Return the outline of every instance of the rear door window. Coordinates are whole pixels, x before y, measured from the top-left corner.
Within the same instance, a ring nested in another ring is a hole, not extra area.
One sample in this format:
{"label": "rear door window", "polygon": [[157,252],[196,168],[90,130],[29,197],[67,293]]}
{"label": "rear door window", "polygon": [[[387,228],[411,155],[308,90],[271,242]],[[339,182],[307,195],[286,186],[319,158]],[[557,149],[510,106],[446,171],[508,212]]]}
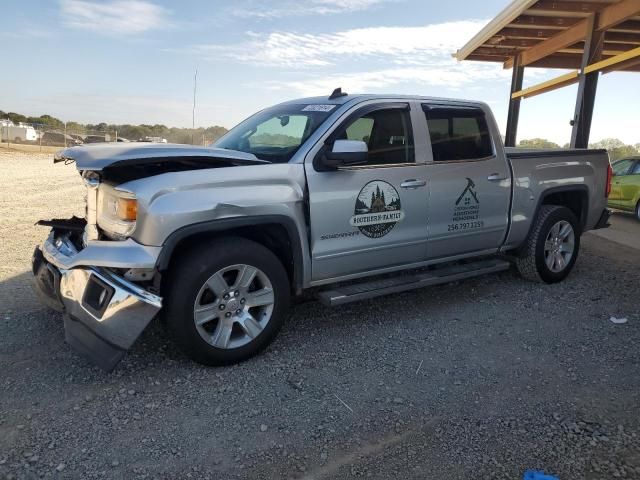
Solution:
{"label": "rear door window", "polygon": [[631,166],[633,162],[632,160],[624,160],[614,163],[612,167],[614,175],[619,176],[623,176],[628,174]]}
{"label": "rear door window", "polygon": [[423,109],[426,115],[434,162],[476,160],[491,157],[494,153],[490,134],[484,111],[477,107],[460,107],[423,105]]}

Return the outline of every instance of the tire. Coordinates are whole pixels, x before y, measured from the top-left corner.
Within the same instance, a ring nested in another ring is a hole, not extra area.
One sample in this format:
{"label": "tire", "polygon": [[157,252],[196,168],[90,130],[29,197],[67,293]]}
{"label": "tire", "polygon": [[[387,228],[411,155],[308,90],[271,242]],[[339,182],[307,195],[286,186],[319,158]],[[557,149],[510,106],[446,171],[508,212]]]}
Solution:
{"label": "tire", "polygon": [[[164,314],[169,333],[181,349],[194,361],[209,366],[226,365],[243,361],[257,354],[271,342],[282,327],[290,301],[290,286],[287,272],[278,258],[269,250],[260,244],[240,237],[229,237],[208,242],[199,246],[178,258],[169,272],[165,298]],[[254,306],[271,300],[271,305]],[[251,282],[247,287],[241,286],[251,277]],[[196,326],[196,318],[204,323]],[[252,278],[251,269],[257,271]],[[212,315],[216,316],[210,320],[205,320]]]}
{"label": "tire", "polygon": [[[568,276],[574,265],[579,252],[581,231],[578,220],[573,212],[565,207],[550,205],[543,205],[540,209],[527,239],[516,260],[516,266],[521,276],[528,280],[536,282],[553,283],[560,282]],[[565,235],[567,223],[572,228],[566,239],[560,239],[561,235],[556,235],[551,231],[558,225],[562,225],[561,233]],[[567,254],[571,243],[573,247],[570,258]],[[549,245],[545,244],[549,238]],[[562,263],[558,257],[562,257]]]}
{"label": "tire", "polygon": [[635,209],[635,215],[637,220],[640,221],[640,201],[638,201],[638,202]]}

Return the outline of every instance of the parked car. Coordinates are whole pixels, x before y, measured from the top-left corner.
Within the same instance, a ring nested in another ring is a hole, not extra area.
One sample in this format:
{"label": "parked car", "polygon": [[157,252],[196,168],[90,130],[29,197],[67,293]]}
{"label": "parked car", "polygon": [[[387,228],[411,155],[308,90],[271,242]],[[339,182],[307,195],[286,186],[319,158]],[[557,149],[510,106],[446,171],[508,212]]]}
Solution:
{"label": "parked car", "polygon": [[154,143],[168,143],[166,138],[159,137],[155,136],[147,136],[138,140],[139,142]]}
{"label": "parked car", "polygon": [[85,144],[96,143],[103,143],[112,141],[110,135],[106,134],[104,135],[86,135],[84,138],[84,142]]}
{"label": "parked car", "polygon": [[608,200],[608,205],[613,208],[634,213],[637,219],[640,221],[640,156],[618,160],[612,164],[613,174],[611,189],[611,193]]}
{"label": "parked car", "polygon": [[41,138],[41,144],[49,146],[73,146],[80,145],[84,142],[78,138],[80,136],[73,136],[60,132],[48,131],[44,132]]}
{"label": "parked car", "polygon": [[291,298],[313,288],[322,303],[336,305],[508,269],[512,261],[526,280],[551,283],[562,281],[576,264],[582,232],[608,226],[607,199],[611,169],[606,150],[538,150],[505,148],[490,108],[482,103],[418,97],[370,95],[348,96],[337,89],[331,96],[297,100],[267,108],[239,124],[210,147],[170,144],[94,145],[62,150],[54,161],[72,160],[87,184],[86,219],[40,221],[53,229],[33,256],[36,291],[47,305],[65,312],[66,340],[102,368],[112,370],[155,315],[163,314],[173,339],[193,360],[209,365],[234,363],[251,357],[271,342],[283,324]]}

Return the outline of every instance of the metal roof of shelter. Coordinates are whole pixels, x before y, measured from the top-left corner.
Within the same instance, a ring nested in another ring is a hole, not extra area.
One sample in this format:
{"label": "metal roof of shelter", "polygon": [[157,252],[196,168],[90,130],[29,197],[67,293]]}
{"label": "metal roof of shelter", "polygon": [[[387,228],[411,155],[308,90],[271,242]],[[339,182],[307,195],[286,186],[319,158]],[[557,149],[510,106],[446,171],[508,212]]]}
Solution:
{"label": "metal roof of shelter", "polygon": [[[509,110],[510,118],[507,124],[507,143],[515,143],[515,130],[520,99],[529,97],[575,83],[580,83],[573,125],[572,146],[585,146],[588,139],[598,74],[619,71],[640,72],[640,0],[516,0],[511,3],[453,55],[460,61],[467,60],[502,63],[505,68],[514,68]],[[569,69],[571,72],[522,90],[522,76],[525,67],[536,67]]]}

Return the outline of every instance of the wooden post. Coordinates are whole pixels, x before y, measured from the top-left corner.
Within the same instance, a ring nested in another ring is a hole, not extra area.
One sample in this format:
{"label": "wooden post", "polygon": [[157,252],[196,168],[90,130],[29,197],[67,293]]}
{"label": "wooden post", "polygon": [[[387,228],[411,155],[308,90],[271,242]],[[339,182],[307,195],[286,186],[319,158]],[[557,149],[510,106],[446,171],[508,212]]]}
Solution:
{"label": "wooden post", "polygon": [[597,31],[598,19],[597,14],[593,14],[589,18],[587,34],[582,58],[579,83],[573,119],[571,123],[572,127],[572,132],[570,144],[571,148],[588,148],[589,139],[597,87],[599,72],[597,71],[585,74],[585,67],[600,60],[601,58],[604,40],[604,31]]}
{"label": "wooden post", "polygon": [[516,146],[517,132],[519,117],[521,97],[513,98],[513,94],[522,89],[524,70],[524,66],[521,65],[520,55],[516,55],[514,58],[514,62],[510,92],[507,123],[505,138],[505,146],[510,147]]}

